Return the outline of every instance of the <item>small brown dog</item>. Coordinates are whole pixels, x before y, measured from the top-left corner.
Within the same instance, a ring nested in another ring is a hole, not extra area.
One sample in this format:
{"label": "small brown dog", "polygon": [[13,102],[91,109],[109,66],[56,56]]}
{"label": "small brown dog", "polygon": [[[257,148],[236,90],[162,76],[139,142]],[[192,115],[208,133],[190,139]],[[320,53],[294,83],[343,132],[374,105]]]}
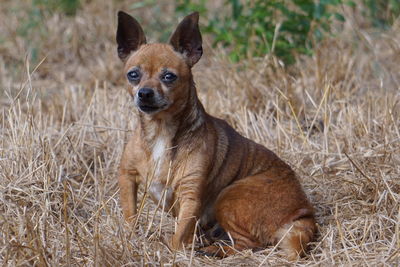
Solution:
{"label": "small brown dog", "polygon": [[220,227],[229,234],[233,242],[232,246],[222,246],[210,245],[199,250],[204,253],[221,256],[231,255],[240,250],[255,248],[278,243],[292,261],[303,253],[307,243],[311,241],[316,230],[313,209],[306,197],[292,169],[272,152],[263,146],[243,137],[224,121],[207,114],[198,98],[190,69],[202,56],[202,40],[198,25],[199,13],[191,14],[184,18],[170,38],[169,44],[146,44],[146,38],[140,25],[132,16],[120,11],[118,15],[118,27],[116,39],[118,44],[118,55],[125,64],[125,73],[130,85],[129,91],[137,108],[138,123],[130,140],[126,147],[121,161],[119,178],[120,196],[123,213],[126,220],[131,221],[136,216],[137,194],[138,183],[143,182],[149,184],[148,192],[154,201],[164,202],[166,210],[171,210],[177,218],[177,229],[170,242],[171,249],[179,249],[192,242],[197,219],[202,228],[213,229]]}

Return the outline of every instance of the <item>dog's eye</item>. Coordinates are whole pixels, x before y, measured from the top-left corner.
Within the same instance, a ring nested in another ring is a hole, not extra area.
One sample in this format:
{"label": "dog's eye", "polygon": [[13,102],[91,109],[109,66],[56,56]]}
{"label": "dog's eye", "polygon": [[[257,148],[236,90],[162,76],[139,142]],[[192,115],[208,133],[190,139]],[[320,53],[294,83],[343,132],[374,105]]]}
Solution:
{"label": "dog's eye", "polygon": [[174,73],[170,72],[167,72],[163,74],[161,78],[163,82],[170,83],[176,80],[177,78],[177,77]]}
{"label": "dog's eye", "polygon": [[140,72],[137,70],[132,70],[127,73],[127,77],[129,81],[139,81],[140,79]]}

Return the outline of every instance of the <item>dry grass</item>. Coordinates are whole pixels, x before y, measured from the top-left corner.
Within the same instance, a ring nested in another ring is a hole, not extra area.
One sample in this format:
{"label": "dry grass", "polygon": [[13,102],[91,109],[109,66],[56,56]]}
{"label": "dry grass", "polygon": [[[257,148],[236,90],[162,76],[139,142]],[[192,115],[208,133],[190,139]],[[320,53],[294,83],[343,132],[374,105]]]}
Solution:
{"label": "dry grass", "polygon": [[[124,144],[133,126],[130,100],[123,88],[122,65],[117,58],[114,40],[116,9],[128,8],[128,1],[92,1],[87,3],[76,17],[68,18],[55,14],[47,14],[40,29],[23,38],[16,31],[27,18],[28,1],[2,1],[0,9],[0,262],[5,266],[37,265],[42,266],[82,265],[111,266],[129,265],[232,266],[287,265],[286,261],[273,246],[257,252],[248,251],[222,260],[194,256],[190,250],[172,254],[165,245],[174,228],[174,219],[156,210],[152,201],[145,201],[136,230],[124,224],[118,201],[116,171]],[[398,66],[400,59],[400,30],[399,25],[386,32],[373,32],[360,29],[351,13],[342,33],[321,45],[314,57],[301,59],[289,70],[283,69],[278,61],[269,57],[262,60],[250,60],[233,67],[222,55],[225,51],[206,47],[205,56],[194,70],[199,93],[207,109],[213,114],[226,119],[245,135],[267,146],[291,164],[299,174],[306,191],[316,207],[319,233],[307,257],[300,260],[297,265],[335,265],[398,266],[400,262],[400,77]],[[37,47],[37,62],[32,66],[27,59],[27,47]],[[145,8],[131,13],[150,19],[154,10]],[[163,29],[145,28],[153,36]],[[178,19],[170,15],[169,20],[176,23]],[[160,6],[168,13],[172,8]]]}

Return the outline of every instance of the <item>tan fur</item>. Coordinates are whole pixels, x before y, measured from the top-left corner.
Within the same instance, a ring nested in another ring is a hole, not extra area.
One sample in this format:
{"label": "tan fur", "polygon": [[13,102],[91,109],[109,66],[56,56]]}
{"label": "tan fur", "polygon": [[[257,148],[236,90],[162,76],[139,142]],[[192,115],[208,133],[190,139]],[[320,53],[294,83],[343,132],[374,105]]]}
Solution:
{"label": "tan fur", "polygon": [[[202,249],[203,252],[224,256],[233,254],[238,250],[261,247],[278,242],[290,259],[295,259],[304,252],[307,243],[311,240],[316,230],[312,207],[308,201],[292,169],[267,148],[240,135],[224,121],[207,114],[197,96],[191,72],[191,67],[186,58],[187,54],[181,54],[169,44],[143,44],[126,59],[125,72],[139,65],[142,71],[142,77],[139,84],[128,89],[133,97],[139,88],[150,87],[170,103],[167,109],[150,115],[137,111],[138,123],[122,157],[119,178],[121,204],[125,219],[129,221],[136,215],[137,197],[137,187],[139,183],[147,183],[154,174],[150,192],[154,200],[160,199],[161,191],[166,187],[168,191],[167,207],[173,205],[172,210],[177,219],[177,229],[170,242],[171,248],[178,249],[191,242],[196,220],[200,220],[200,225],[207,230],[218,223],[234,240],[233,248],[225,247],[224,251],[213,245]],[[171,88],[166,88],[159,78],[161,72],[167,68],[178,74],[178,79]],[[171,176],[167,182],[168,172]]]}

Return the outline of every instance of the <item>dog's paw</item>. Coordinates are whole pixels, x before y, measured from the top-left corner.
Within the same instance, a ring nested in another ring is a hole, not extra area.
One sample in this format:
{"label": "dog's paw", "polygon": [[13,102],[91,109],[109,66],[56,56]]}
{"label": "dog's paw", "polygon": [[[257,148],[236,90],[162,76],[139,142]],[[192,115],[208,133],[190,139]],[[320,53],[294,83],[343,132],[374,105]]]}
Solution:
{"label": "dog's paw", "polygon": [[172,250],[179,250],[183,248],[183,244],[180,238],[179,238],[175,235],[174,234],[168,243],[169,248]]}
{"label": "dog's paw", "polygon": [[199,256],[205,256],[212,257],[223,258],[225,255],[223,248],[221,246],[211,245],[196,250],[196,255]]}
{"label": "dog's paw", "polygon": [[132,215],[128,217],[129,216],[125,217],[126,224],[127,222],[130,225],[134,225],[136,224],[138,219],[139,219],[138,216],[138,214],[133,214],[135,215]]}
{"label": "dog's paw", "polygon": [[216,257],[216,254],[215,253],[200,249],[199,249],[195,251],[195,256],[203,256],[212,257]]}
{"label": "dog's paw", "polygon": [[171,239],[170,238],[169,245],[170,249],[175,250],[180,250],[184,248],[185,247],[189,247],[192,245],[193,239],[193,235],[191,235],[186,238],[182,238],[182,237],[175,234],[174,234]]}

